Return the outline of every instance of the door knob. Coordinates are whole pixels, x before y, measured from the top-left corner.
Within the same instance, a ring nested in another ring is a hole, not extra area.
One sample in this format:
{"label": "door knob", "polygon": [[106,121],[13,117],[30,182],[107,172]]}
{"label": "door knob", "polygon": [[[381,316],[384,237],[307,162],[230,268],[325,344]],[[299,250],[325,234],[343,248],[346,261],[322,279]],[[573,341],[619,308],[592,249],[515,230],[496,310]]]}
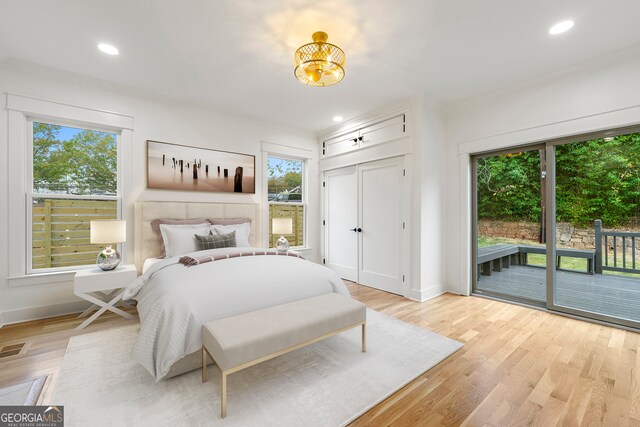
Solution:
{"label": "door knob", "polygon": [[350,231],[356,232],[359,230],[356,228],[352,228],[354,229],[350,229]]}
{"label": "door knob", "polygon": [[361,228],[357,228],[357,232],[362,232],[362,229]]}

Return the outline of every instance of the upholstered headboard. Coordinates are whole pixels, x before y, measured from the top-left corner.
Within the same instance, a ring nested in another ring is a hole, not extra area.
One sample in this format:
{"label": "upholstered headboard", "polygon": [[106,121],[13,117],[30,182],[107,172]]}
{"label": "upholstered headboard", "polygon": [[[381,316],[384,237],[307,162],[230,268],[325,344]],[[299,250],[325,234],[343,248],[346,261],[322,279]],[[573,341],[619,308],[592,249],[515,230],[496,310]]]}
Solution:
{"label": "upholstered headboard", "polygon": [[150,223],[157,218],[185,219],[196,218],[226,218],[247,217],[251,219],[251,229],[250,242],[252,246],[258,246],[261,240],[260,236],[259,205],[253,204],[177,202],[144,201],[135,203],[134,222],[134,236],[135,254],[134,259],[137,270],[141,273],[144,259],[161,256],[161,247],[157,237],[152,230]]}

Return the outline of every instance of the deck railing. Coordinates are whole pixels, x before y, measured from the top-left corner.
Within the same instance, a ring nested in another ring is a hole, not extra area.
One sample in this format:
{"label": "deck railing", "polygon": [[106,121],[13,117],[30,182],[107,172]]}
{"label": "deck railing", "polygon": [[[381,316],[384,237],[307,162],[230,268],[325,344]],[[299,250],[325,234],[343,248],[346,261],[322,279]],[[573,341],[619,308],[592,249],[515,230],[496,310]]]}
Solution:
{"label": "deck railing", "polygon": [[640,238],[640,232],[612,231],[606,231],[602,229],[602,220],[595,220],[595,274],[602,274],[603,270],[631,273],[640,273],[640,262],[637,262],[636,257],[637,253],[636,240]]}

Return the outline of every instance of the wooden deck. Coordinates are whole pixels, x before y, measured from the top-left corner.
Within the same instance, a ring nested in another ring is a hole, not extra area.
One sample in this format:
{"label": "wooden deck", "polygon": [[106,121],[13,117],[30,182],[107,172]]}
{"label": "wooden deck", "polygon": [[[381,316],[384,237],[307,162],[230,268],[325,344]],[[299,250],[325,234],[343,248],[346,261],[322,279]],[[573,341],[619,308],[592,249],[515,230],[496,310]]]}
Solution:
{"label": "wooden deck", "polygon": [[[556,293],[556,304],[559,305],[636,321],[640,321],[640,279],[602,274],[593,275],[563,271],[556,271],[557,288]],[[527,299],[542,302],[546,301],[546,269],[542,268],[526,266],[512,266],[508,269],[504,269],[500,272],[495,272],[490,276],[480,276],[477,287],[479,291],[488,291]]]}

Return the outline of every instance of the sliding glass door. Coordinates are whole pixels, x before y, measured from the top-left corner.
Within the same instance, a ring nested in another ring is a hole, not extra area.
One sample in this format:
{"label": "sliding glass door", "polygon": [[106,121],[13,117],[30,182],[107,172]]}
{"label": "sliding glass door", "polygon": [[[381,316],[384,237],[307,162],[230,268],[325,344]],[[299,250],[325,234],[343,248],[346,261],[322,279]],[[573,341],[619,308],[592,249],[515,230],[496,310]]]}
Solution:
{"label": "sliding glass door", "polygon": [[472,156],[473,198],[473,293],[542,306],[548,309],[638,328],[640,323],[640,134],[622,131],[548,142],[530,147]]}
{"label": "sliding glass door", "polygon": [[616,136],[591,138],[580,141],[549,146],[548,151],[554,154],[553,180],[548,187],[554,192],[555,248],[556,269],[553,273],[552,288],[548,303],[550,308],[569,313],[636,327],[640,324],[640,223],[640,133],[629,133]]}
{"label": "sliding glass door", "polygon": [[546,154],[544,145],[530,149],[495,153],[476,157],[473,164],[475,205],[474,227],[476,232],[474,243],[474,292],[487,295],[538,305],[545,305],[547,297],[545,243],[546,239],[545,208],[545,176]]}

